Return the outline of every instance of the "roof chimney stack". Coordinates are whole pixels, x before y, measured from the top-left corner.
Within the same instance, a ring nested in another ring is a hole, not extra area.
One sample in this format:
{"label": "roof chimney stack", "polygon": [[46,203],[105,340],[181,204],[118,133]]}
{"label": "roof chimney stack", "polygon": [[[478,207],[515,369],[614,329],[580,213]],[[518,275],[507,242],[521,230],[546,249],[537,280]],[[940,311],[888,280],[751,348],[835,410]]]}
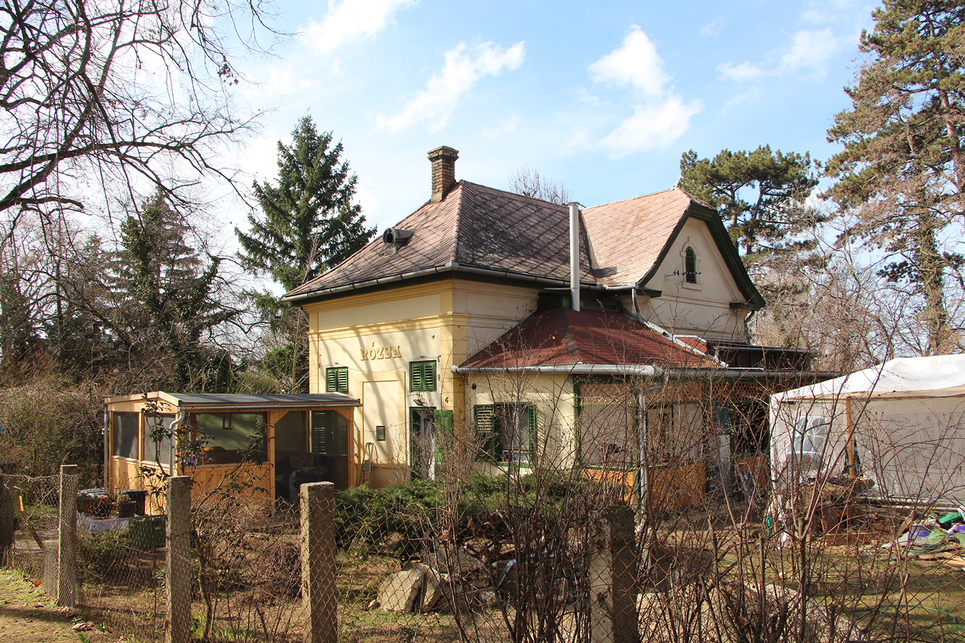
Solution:
{"label": "roof chimney stack", "polygon": [[432,191],[431,202],[440,202],[456,182],[454,168],[459,152],[451,147],[441,146],[429,151],[428,157],[432,165]]}

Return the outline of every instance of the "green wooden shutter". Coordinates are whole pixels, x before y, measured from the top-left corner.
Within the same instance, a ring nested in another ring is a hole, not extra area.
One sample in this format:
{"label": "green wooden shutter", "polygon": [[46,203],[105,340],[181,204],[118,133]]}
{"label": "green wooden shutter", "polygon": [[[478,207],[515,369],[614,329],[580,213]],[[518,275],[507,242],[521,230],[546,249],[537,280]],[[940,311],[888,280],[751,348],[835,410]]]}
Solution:
{"label": "green wooden shutter", "polygon": [[[475,405],[474,410],[474,421],[477,445],[481,453],[490,458],[498,458],[501,440],[496,420],[496,405]],[[481,456],[476,459],[487,459]]]}
{"label": "green wooden shutter", "polygon": [[410,390],[414,392],[422,391],[424,384],[422,362],[412,362],[410,365]]}
{"label": "green wooden shutter", "polygon": [[331,392],[348,393],[348,367],[334,367],[326,369],[326,392]]}
{"label": "green wooden shutter", "polygon": [[431,392],[436,390],[436,361],[425,361],[423,362],[410,362],[410,390],[413,392]]}

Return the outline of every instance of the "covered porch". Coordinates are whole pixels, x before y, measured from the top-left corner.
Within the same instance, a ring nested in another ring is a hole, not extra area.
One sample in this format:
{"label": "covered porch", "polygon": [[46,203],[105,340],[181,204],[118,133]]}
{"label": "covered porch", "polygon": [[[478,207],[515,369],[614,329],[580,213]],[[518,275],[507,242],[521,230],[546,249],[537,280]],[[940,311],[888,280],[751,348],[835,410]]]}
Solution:
{"label": "covered porch", "polygon": [[104,449],[106,490],[113,493],[129,489],[157,490],[167,475],[191,475],[195,499],[220,488],[228,481],[240,483],[241,493],[254,503],[267,504],[277,500],[294,501],[302,482],[332,481],[338,490],[348,488],[357,479],[353,411],[360,400],[340,393],[285,395],[247,394],[187,394],[158,391],[146,394],[106,398]]}

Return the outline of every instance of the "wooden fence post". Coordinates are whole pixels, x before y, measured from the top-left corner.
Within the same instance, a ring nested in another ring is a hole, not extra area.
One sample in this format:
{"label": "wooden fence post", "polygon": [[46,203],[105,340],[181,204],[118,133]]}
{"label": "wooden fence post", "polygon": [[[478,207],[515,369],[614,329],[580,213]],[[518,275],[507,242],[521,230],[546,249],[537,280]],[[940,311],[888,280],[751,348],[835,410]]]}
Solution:
{"label": "wooden fence post", "polygon": [[305,625],[304,642],[309,643],[337,643],[337,603],[335,583],[334,493],[334,484],[330,482],[304,483],[300,488],[300,540],[301,550],[303,607],[305,614]]}
{"label": "wooden fence post", "polygon": [[74,607],[76,603],[76,538],[78,475],[78,469],[76,465],[62,465],[60,471],[59,516],[58,558],[57,592],[56,601],[58,605]]}
{"label": "wooden fence post", "polygon": [[191,639],[191,495],[192,478],[188,476],[168,477],[166,540],[167,547],[166,560],[166,599],[168,614],[168,625],[165,638],[165,643],[188,643]]}

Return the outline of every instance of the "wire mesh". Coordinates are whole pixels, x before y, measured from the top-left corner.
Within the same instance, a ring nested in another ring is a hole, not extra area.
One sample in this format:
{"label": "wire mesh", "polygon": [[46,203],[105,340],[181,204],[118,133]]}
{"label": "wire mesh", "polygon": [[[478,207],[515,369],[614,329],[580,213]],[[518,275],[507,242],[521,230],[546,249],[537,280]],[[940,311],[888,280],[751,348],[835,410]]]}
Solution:
{"label": "wire mesh", "polygon": [[21,572],[32,579],[41,580],[44,576],[45,551],[52,549],[56,551],[59,521],[59,476],[49,476],[35,477],[20,475],[3,475],[6,497],[6,502],[12,503],[13,533],[12,545],[3,564]]}
{"label": "wire mesh", "polygon": [[[621,643],[632,641],[797,641],[965,641],[965,576],[951,564],[964,551],[949,537],[910,542],[906,535],[928,521],[928,512],[876,506],[825,482],[796,500],[814,508],[789,534],[776,528],[774,506],[742,502],[736,494],[680,510],[635,508],[619,484],[589,480],[579,471],[530,471],[513,476],[449,477],[443,469],[438,480],[419,480],[380,489],[364,487],[338,492],[303,511],[301,505],[249,506],[236,493],[196,500],[191,511],[191,615],[195,637],[211,641],[301,641],[311,630],[327,641],[488,641]],[[118,517],[114,500],[89,503],[79,501],[77,562],[81,606],[115,633],[138,640],[161,640],[166,622],[164,516]],[[44,551],[56,546],[58,478],[4,477],[4,486],[16,503],[17,529],[7,564],[37,579],[44,576]]]}

